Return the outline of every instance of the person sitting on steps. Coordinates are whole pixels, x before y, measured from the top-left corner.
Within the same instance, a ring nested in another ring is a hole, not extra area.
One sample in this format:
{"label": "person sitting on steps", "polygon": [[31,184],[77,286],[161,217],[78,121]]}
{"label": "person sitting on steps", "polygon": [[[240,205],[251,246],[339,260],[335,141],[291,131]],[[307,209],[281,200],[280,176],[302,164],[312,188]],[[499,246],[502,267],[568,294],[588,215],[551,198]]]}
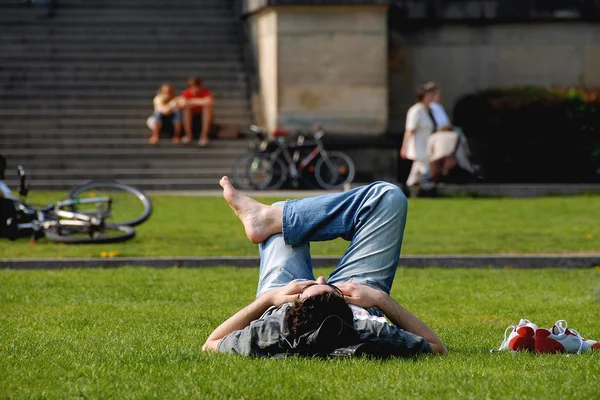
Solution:
{"label": "person sitting on steps", "polygon": [[213,113],[213,97],[211,92],[207,89],[203,87],[200,77],[190,77],[187,82],[189,87],[184,90],[176,102],[178,107],[182,109],[183,117],[183,125],[185,133],[183,143],[190,143],[193,138],[194,119],[200,117],[201,130],[198,145],[202,147],[209,145],[209,133],[212,125]]}
{"label": "person sitting on steps", "polygon": [[176,90],[174,86],[169,84],[162,84],[153,100],[154,109],[153,118],[153,124],[151,125],[152,135],[149,139],[149,143],[154,145],[159,142],[161,131],[166,123],[172,123],[174,131],[172,141],[177,145],[180,141],[182,126],[181,112],[176,105]]}
{"label": "person sitting on steps", "polygon": [[[203,345],[203,349],[244,355],[265,356],[329,354],[339,348],[371,344],[386,356],[411,356],[421,353],[447,354],[447,350],[434,331],[418,318],[392,299],[390,292],[398,263],[407,213],[407,199],[399,188],[389,183],[377,182],[345,192],[276,203],[270,206],[258,202],[236,191],[226,176],[220,181],[225,199],[243,224],[247,236],[252,243],[259,244],[260,260],[259,280],[256,299],[216,328]],[[314,277],[309,248],[309,242],[330,240],[341,237],[351,242],[339,264],[327,279],[322,276]]]}

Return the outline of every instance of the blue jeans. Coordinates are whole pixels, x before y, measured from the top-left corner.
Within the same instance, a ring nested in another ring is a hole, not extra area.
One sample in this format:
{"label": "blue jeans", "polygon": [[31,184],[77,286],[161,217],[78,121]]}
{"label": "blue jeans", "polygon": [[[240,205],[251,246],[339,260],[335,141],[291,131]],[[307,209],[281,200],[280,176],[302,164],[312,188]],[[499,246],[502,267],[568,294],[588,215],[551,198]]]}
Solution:
{"label": "blue jeans", "polygon": [[182,122],[182,118],[180,109],[174,112],[174,113],[169,115],[163,114],[156,110],[153,113],[153,117],[155,118],[156,122],[163,124],[170,122],[174,124]]}
{"label": "blue jeans", "polygon": [[351,242],[335,270],[327,278],[328,283],[334,284],[352,281],[379,289],[389,294],[397,267],[400,253],[407,212],[407,199],[397,186],[383,182],[376,182],[367,186],[359,187],[347,192],[275,203],[275,207],[283,205],[283,226],[282,233],[274,235],[259,245],[260,259],[260,274],[257,292],[257,297],[268,290],[283,286],[294,280],[315,280],[309,246],[310,241],[325,241],[340,237]]}

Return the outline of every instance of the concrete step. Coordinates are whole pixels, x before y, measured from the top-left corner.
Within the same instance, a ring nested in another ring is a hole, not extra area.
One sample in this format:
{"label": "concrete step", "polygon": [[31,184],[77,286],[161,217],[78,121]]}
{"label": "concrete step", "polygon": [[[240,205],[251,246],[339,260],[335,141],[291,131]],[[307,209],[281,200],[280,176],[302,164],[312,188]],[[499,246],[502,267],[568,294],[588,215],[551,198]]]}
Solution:
{"label": "concrete step", "polygon": [[3,63],[12,63],[20,61],[50,61],[71,62],[99,60],[105,62],[113,60],[123,63],[125,58],[127,61],[140,62],[147,61],[145,62],[166,61],[171,63],[184,62],[196,62],[199,58],[204,62],[231,63],[242,59],[238,52],[204,53],[200,56],[194,52],[179,53],[175,61],[173,53],[165,52],[150,52],[138,53],[134,51],[130,52],[124,50],[120,52],[116,52],[62,53],[45,54],[43,53],[3,53]]}
{"label": "concrete step", "polygon": [[[147,104],[150,108],[152,99],[156,93],[156,90],[124,91],[120,88],[103,88],[106,90],[90,92],[80,92],[72,90],[58,90],[52,93],[46,92],[39,92],[36,94],[35,90],[20,90],[16,85],[12,89],[12,93],[8,91],[9,85],[5,85],[4,90],[0,92],[0,104],[7,101],[23,101],[28,99],[37,100],[43,99],[52,102],[57,97],[64,99],[96,100],[96,102],[107,102],[111,99],[117,98],[130,100],[135,99],[141,104]],[[240,89],[235,91],[231,90],[227,91],[211,90],[215,98],[224,99],[242,99],[247,98],[247,91]]]}
{"label": "concrete step", "polygon": [[30,61],[22,64],[8,61],[0,57],[0,71],[17,71],[21,69],[26,70],[53,70],[57,72],[78,70],[101,71],[105,70],[116,71],[183,71],[191,75],[202,75],[203,72],[223,70],[233,72],[243,72],[243,64],[238,61],[220,61],[216,60],[206,61],[202,60],[190,61],[191,60],[174,62],[165,60],[155,60],[150,63],[136,60],[125,62],[117,59],[92,61],[82,60],[67,63],[59,59],[54,60]]}
{"label": "concrete step", "polygon": [[[111,8],[125,5],[137,8],[143,8],[150,5],[159,5],[167,7],[175,6],[179,7],[188,4],[190,0],[60,0],[61,7],[74,6],[80,7],[87,6],[101,6],[106,5],[111,7]],[[218,8],[231,7],[235,2],[231,0],[194,0],[193,4],[196,7],[211,7]],[[14,3],[16,0],[12,0]]]}
{"label": "concrete step", "polygon": [[[104,109],[98,109],[94,110],[86,109],[65,108],[43,109],[0,109],[0,119],[21,119],[24,117],[47,118],[60,118],[60,116],[98,118],[98,117],[119,119],[126,118],[140,118],[147,117],[152,109],[147,107],[135,109],[114,109],[110,110]],[[233,108],[221,107],[217,107],[218,115],[224,118],[235,117],[250,117],[250,112],[247,108],[239,107]]]}
{"label": "concrete step", "polygon": [[53,34],[80,33],[82,37],[91,36],[98,33],[113,34],[129,34],[133,33],[150,35],[162,33],[178,33],[192,35],[197,32],[210,31],[213,35],[220,34],[237,34],[240,22],[233,21],[229,18],[189,18],[183,21],[174,20],[168,21],[160,20],[153,24],[147,19],[141,19],[117,21],[111,21],[107,19],[88,20],[82,21],[75,20],[61,21],[57,19],[45,20],[39,20],[32,18],[21,18],[14,20],[7,20],[1,21],[4,32],[25,33],[36,35],[45,34]]}
{"label": "concrete step", "polygon": [[64,158],[81,159],[113,159],[115,163],[122,158],[131,159],[145,159],[149,157],[154,158],[171,159],[175,159],[183,157],[203,157],[209,159],[217,159],[227,157],[234,157],[240,154],[239,149],[219,148],[215,146],[207,148],[201,148],[195,145],[181,146],[175,146],[165,141],[165,146],[153,146],[146,144],[140,144],[139,148],[132,152],[131,149],[111,148],[77,149],[58,149],[54,148],[42,149],[7,149],[3,150],[3,155],[8,158],[12,158],[24,160],[39,159],[43,159],[51,160]]}
{"label": "concrete step", "polygon": [[[86,130],[82,130],[70,135],[62,134],[48,134],[45,130],[33,131],[27,132],[20,136],[14,135],[5,135],[3,131],[0,140],[0,150],[7,151],[11,149],[39,149],[54,148],[58,149],[63,148],[96,148],[100,147],[111,148],[135,148],[147,144],[147,140],[151,133],[150,129],[137,129],[133,132],[119,130],[105,131],[105,135],[99,134],[89,134]],[[166,132],[163,136],[167,145],[171,146],[170,141],[166,139],[172,136]],[[247,148],[250,146],[242,146],[232,145],[222,147],[229,148]]]}
{"label": "concrete step", "polygon": [[[70,129],[78,128],[83,129],[90,127],[115,129],[115,130],[139,127],[141,129],[145,129],[145,118],[95,119],[91,117],[86,119],[76,118],[65,118],[61,115],[59,118],[49,119],[50,118],[7,120],[0,119],[0,129],[12,130],[17,128],[24,129],[59,129],[63,128]],[[217,112],[215,115],[215,122],[221,124],[248,126],[250,123],[250,119],[243,116],[226,116],[222,117]]]}
{"label": "concrete step", "polygon": [[[51,140],[72,140],[76,141],[99,140],[104,140],[112,142],[123,140],[146,140],[150,133],[149,129],[137,127],[132,129],[107,129],[89,128],[84,130],[76,129],[35,130],[19,128],[14,130],[2,130],[0,136],[0,143],[7,145],[11,143],[24,143],[28,141]],[[250,141],[243,139],[220,139],[215,144],[215,146],[226,148],[247,148]],[[248,131],[247,126],[241,132]]]}
{"label": "concrete step", "polygon": [[[233,8],[226,8],[222,7],[216,8],[202,8],[198,7],[197,2],[195,9],[182,9],[178,7],[159,8],[134,7],[129,14],[122,9],[114,8],[64,8],[62,2],[56,10],[56,14],[54,20],[83,20],[96,18],[97,19],[124,20],[145,18],[147,20],[164,21],[159,18],[162,16],[183,20],[187,20],[193,17],[204,18],[211,17],[233,17]],[[22,8],[0,8],[2,11],[1,16],[5,19],[28,18],[32,16],[35,18],[35,13]]]}
{"label": "concrete step", "polygon": [[[20,79],[48,81],[115,80],[125,80],[130,82],[134,80],[151,80],[161,82],[168,80],[180,81],[184,85],[190,72],[184,70],[173,70],[167,67],[161,70],[156,69],[150,70],[127,70],[99,69],[94,71],[85,69],[59,70],[44,70],[29,68],[25,66],[21,69],[11,68],[0,65],[0,81],[20,80]],[[241,81],[245,82],[247,74],[242,71],[228,70],[209,70],[202,73],[202,78],[205,85],[212,81]]]}
{"label": "concrete step", "polygon": [[[130,185],[146,191],[153,190],[169,191],[170,190],[216,190],[220,189],[218,182],[220,177],[215,176],[214,178],[183,178],[173,179],[169,178],[163,179],[155,179],[151,178],[147,179],[139,178],[135,179],[125,178],[120,180],[122,183]],[[87,183],[90,179],[66,179],[62,180],[37,180],[32,183],[32,190],[69,190],[77,186]],[[11,187],[17,187],[19,181],[10,179],[6,183]]]}
{"label": "concrete step", "polygon": [[0,141],[5,143],[14,141],[25,140],[50,139],[78,139],[82,140],[89,139],[98,139],[105,138],[108,140],[117,140],[121,138],[126,139],[142,139],[147,137],[149,130],[137,128],[133,129],[120,129],[118,130],[91,128],[83,130],[77,129],[32,130],[28,129],[20,128],[8,130],[2,130],[0,136]]}
{"label": "concrete step", "polygon": [[[44,131],[24,133],[21,137],[6,135],[2,134],[0,141],[0,147],[5,151],[12,149],[24,149],[36,145],[36,143],[45,143],[47,148],[55,147],[60,145],[63,148],[70,148],[85,147],[91,143],[95,143],[95,147],[107,148],[116,147],[133,147],[137,149],[141,146],[149,146],[147,141],[151,133],[149,130],[139,130],[134,133],[128,133],[120,131],[112,131],[106,132],[104,136],[97,134],[90,134],[84,131],[77,134],[65,135],[67,134],[48,134]],[[213,146],[222,149],[230,149],[234,152],[248,152],[254,148],[254,143],[240,139],[220,139],[213,142]],[[169,148],[173,145],[170,140],[170,135],[166,134],[162,136],[158,147],[163,148]],[[176,146],[183,147],[195,147],[195,143],[191,144],[181,144]]]}
{"label": "concrete step", "polygon": [[[48,79],[39,77],[34,71],[26,75],[21,75],[11,74],[10,78],[5,80],[0,77],[0,85],[14,84],[18,83],[20,88],[25,88],[31,86],[52,90],[56,88],[82,88],[83,90],[101,88],[108,86],[119,87],[125,87],[128,89],[145,89],[150,88],[157,90],[161,83],[165,80],[164,76],[153,81],[148,81],[144,79],[134,79],[120,76],[104,77],[74,78],[70,79],[66,77],[58,79]],[[209,78],[203,77],[202,81],[205,87],[219,89],[217,88],[227,89],[246,84],[246,80],[242,74],[233,73],[227,78]],[[180,74],[180,90],[184,89],[187,78]]]}
{"label": "concrete step", "polygon": [[[4,153],[14,149],[20,149],[43,150],[51,148],[55,150],[68,149],[112,149],[116,148],[125,149],[137,149],[143,146],[148,146],[147,138],[151,135],[149,130],[143,135],[133,138],[107,137],[109,138],[88,137],[85,135],[75,138],[64,137],[50,138],[43,137],[31,138],[13,138],[9,139],[5,138],[0,138],[0,147]],[[239,152],[245,152],[248,146],[219,146],[219,150],[224,149]],[[165,139],[158,146],[162,148],[171,148],[173,145],[165,134]],[[181,144],[178,147],[189,147],[193,145]]]}
{"label": "concrete step", "polygon": [[27,174],[31,179],[32,184],[38,180],[63,180],[76,179],[99,180],[146,179],[190,179],[207,178],[218,179],[224,175],[230,174],[232,170],[232,165],[220,166],[222,167],[211,166],[203,168],[175,169],[124,168],[108,170],[104,169],[88,169],[90,170],[78,169],[67,170],[61,169],[41,169],[39,170],[27,169]]}
{"label": "concrete step", "polygon": [[[39,91],[48,91],[54,93],[59,93],[65,91],[79,90],[84,91],[98,91],[118,89],[125,91],[133,90],[142,91],[156,91],[161,83],[143,81],[125,80],[95,80],[77,81],[61,80],[59,81],[14,80],[7,82],[1,82],[0,85],[5,87],[17,85],[19,91],[25,91],[31,89]],[[206,87],[216,91],[226,91],[245,90],[245,82],[242,80],[207,80],[203,83]]]}
{"label": "concrete step", "polygon": [[[24,26],[36,26],[34,32],[44,32],[58,27],[62,30],[67,29],[76,30],[87,25],[91,28],[88,33],[93,32],[98,29],[104,29],[108,27],[119,27],[123,31],[136,31],[141,28],[148,32],[153,27],[174,27],[178,29],[199,30],[198,26],[216,26],[215,32],[225,32],[232,31],[232,18],[227,15],[204,14],[191,11],[186,17],[180,17],[176,15],[164,14],[157,10],[153,17],[142,17],[135,15],[136,11],[128,15],[102,16],[95,17],[89,16],[66,18],[62,15],[58,18],[40,20],[34,13],[16,16],[6,16],[0,12],[0,22],[6,29],[17,28]],[[149,25],[153,22],[157,23],[153,25]]]}
{"label": "concrete step", "polygon": [[[218,168],[227,168],[233,166],[238,157],[237,155],[229,157],[209,160],[202,158],[193,158],[180,160],[162,159],[150,159],[144,160],[126,159],[118,160],[118,164],[115,159],[104,159],[92,160],[86,159],[80,160],[76,159],[48,160],[27,160],[17,159],[13,157],[9,160],[6,174],[16,176],[16,171],[17,165],[22,165],[28,171],[38,171],[46,169],[65,170],[93,170],[97,169],[102,170],[113,171],[125,168],[138,169],[204,169],[213,167]],[[240,157],[246,153],[240,153]]]}
{"label": "concrete step", "polygon": [[[136,107],[119,109],[108,104],[104,105],[99,102],[97,108],[79,109],[50,107],[46,108],[38,108],[34,106],[30,108],[22,108],[0,109],[0,128],[7,130],[18,130],[22,128],[29,129],[39,127],[46,129],[69,129],[69,127],[88,126],[98,124],[98,128],[112,127],[121,123],[121,128],[126,129],[136,126],[134,122],[143,119],[144,126],[146,120],[153,112],[152,106],[146,101]],[[236,119],[250,117],[251,113],[248,107],[232,107],[218,106],[215,110],[215,116],[216,120]],[[23,125],[19,126],[15,121],[23,121]],[[2,107],[2,100],[0,100],[0,107]]]}
{"label": "concrete step", "polygon": [[[0,140],[8,141],[30,138],[98,138],[109,138],[113,139],[124,138],[132,139],[139,138],[146,138],[150,131],[145,127],[137,126],[133,128],[108,129],[104,128],[92,127],[84,129],[74,128],[48,129],[40,129],[38,130],[20,127],[12,129],[2,129],[0,132]],[[219,143],[235,143],[239,140],[233,140],[221,141],[220,139]],[[247,132],[249,125],[241,127],[240,132]],[[233,145],[226,145],[230,147],[236,147]]]}
{"label": "concrete step", "polygon": [[203,30],[196,32],[190,37],[189,31],[176,31],[164,29],[158,29],[152,32],[133,32],[121,33],[113,31],[103,32],[95,32],[91,34],[82,33],[78,35],[74,35],[70,32],[61,33],[60,31],[56,31],[42,33],[28,32],[24,29],[14,27],[9,30],[3,29],[3,33],[0,37],[0,43],[3,44],[11,43],[15,44],[22,43],[43,43],[50,45],[65,43],[66,44],[79,44],[83,43],[98,44],[108,43],[112,42],[127,43],[133,47],[139,44],[150,44],[154,42],[162,44],[176,43],[183,41],[188,44],[191,49],[196,45],[211,44],[235,44],[239,42],[237,32],[231,32],[223,33]]}
{"label": "concrete step", "polygon": [[[109,8],[128,7],[142,9],[148,6],[181,7],[190,4],[189,0],[60,0],[59,8],[79,7],[105,7]],[[211,8],[230,8],[235,2],[231,0],[193,0],[192,5],[196,8],[200,7]],[[2,5],[0,9],[8,9],[12,8],[28,10],[21,6],[21,0],[3,0]]]}
{"label": "concrete step", "polygon": [[173,63],[157,63],[153,66],[127,65],[120,65],[115,63],[95,65],[82,65],[81,63],[64,65],[55,62],[49,63],[29,63],[20,65],[12,64],[3,64],[0,59],[0,73],[4,81],[14,77],[24,76],[34,79],[44,80],[66,79],[70,77],[74,79],[107,78],[115,77],[120,78],[127,78],[131,80],[144,79],[150,79],[162,82],[169,79],[175,80],[180,79],[185,83],[187,77],[193,74],[198,75],[207,80],[239,79],[246,76],[240,63],[230,63],[218,65],[216,62],[191,64],[187,63],[185,67],[174,68]]}
{"label": "concrete step", "polygon": [[[26,100],[20,99],[3,102],[0,111],[4,110],[8,112],[11,110],[63,110],[86,111],[91,108],[98,112],[117,110],[130,110],[151,109],[151,105],[147,98],[144,102],[136,99],[127,99],[119,98],[109,101],[105,101],[94,99],[57,99],[51,102],[38,99],[34,99]],[[240,99],[229,99],[215,98],[215,109],[241,109],[246,110],[249,106],[248,100],[244,98]]]}
{"label": "concrete step", "polygon": [[[181,12],[177,12],[154,9],[140,14],[140,10],[132,10],[128,12],[114,13],[107,10],[89,10],[89,12],[82,12],[82,10],[75,10],[55,13],[55,18],[40,19],[38,12],[9,11],[0,13],[0,23],[7,27],[37,24],[35,25],[43,27],[52,27],[67,24],[74,26],[81,26],[88,23],[92,26],[106,25],[111,26],[117,26],[122,23],[131,26],[144,26],[150,22],[155,26],[188,26],[197,29],[198,25],[194,25],[194,22],[205,25],[228,24],[235,21],[227,10],[208,10],[204,11],[192,10],[187,10],[187,14]],[[224,30],[230,27],[225,25]]]}
{"label": "concrete step", "polygon": [[[59,13],[78,10],[111,10],[120,11],[128,9],[139,10],[160,10],[164,11],[188,9],[195,10],[230,10],[234,7],[231,1],[213,1],[207,2],[183,0],[161,1],[142,0],[136,1],[116,1],[118,0],[108,1],[99,0],[93,1],[82,1],[60,0],[57,11]],[[31,12],[33,9],[22,7],[19,0],[4,0],[0,5],[0,10],[4,11],[25,12]]]}
{"label": "concrete step", "polygon": [[[159,52],[168,54],[189,52],[192,47],[190,43],[179,41],[148,41],[135,44],[128,42],[124,42],[110,43],[110,41],[91,43],[87,41],[72,42],[66,43],[49,43],[41,42],[15,43],[2,40],[2,50],[5,55],[11,54],[34,53],[47,54],[45,55],[60,53],[64,54],[75,53],[100,53],[121,52],[144,53],[154,53]],[[209,53],[218,54],[234,53],[239,51],[240,47],[240,43],[230,42],[221,43],[207,42],[197,42],[192,46],[197,55]]]}
{"label": "concrete step", "polygon": [[[3,151],[11,149],[16,149],[30,147],[39,147],[42,149],[57,148],[73,148],[90,147],[97,148],[132,147],[136,148],[148,145],[147,140],[151,133],[150,130],[141,130],[137,131],[133,134],[126,134],[121,131],[116,130],[114,131],[107,131],[105,135],[84,133],[68,135],[62,134],[48,134],[44,131],[32,132],[20,136],[3,134],[0,138],[0,147]],[[220,149],[229,149],[233,151],[248,151],[254,143],[243,139],[237,139],[226,138],[220,139],[213,143],[213,147]],[[170,141],[171,134],[164,133],[163,140],[159,146],[164,145],[168,148],[174,146]],[[180,144],[179,147],[195,147],[194,145]]]}
{"label": "concrete step", "polygon": [[[162,81],[146,83],[132,80],[130,85],[117,81],[104,82],[104,85],[91,81],[72,83],[68,85],[61,82],[56,83],[52,82],[39,81],[37,93],[44,94],[53,94],[55,98],[72,94],[79,94],[85,97],[92,97],[91,94],[99,93],[100,98],[108,93],[112,93],[112,96],[117,95],[122,95],[128,98],[144,97],[151,102],[155,95]],[[212,81],[212,85],[208,85],[211,81],[207,82],[206,87],[212,92],[214,97],[230,98],[232,94],[238,91],[245,92],[245,85],[243,81],[231,83],[225,80],[219,81]],[[0,89],[8,90],[10,89],[15,90],[17,97],[30,97],[27,95],[36,93],[36,85],[32,82],[20,82],[4,82],[0,83]],[[5,92],[0,92],[0,98],[7,97]],[[179,87],[183,90],[183,85]]]}
{"label": "concrete step", "polygon": [[[14,84],[31,82],[54,86],[64,87],[65,85],[74,86],[78,84],[84,85],[97,85],[101,83],[105,85],[149,87],[154,87],[156,91],[163,82],[172,82],[175,86],[178,92],[183,90],[186,86],[188,74],[183,72],[176,75],[163,70],[163,73],[144,74],[136,73],[132,71],[126,74],[115,72],[106,73],[99,75],[92,73],[71,74],[64,72],[60,74],[56,73],[40,71],[16,72],[4,72],[0,71],[0,86],[10,84]],[[213,88],[219,85],[226,87],[229,85],[246,85],[248,81],[244,73],[233,72],[228,74],[214,75],[212,76],[202,75],[202,81],[207,88]]]}

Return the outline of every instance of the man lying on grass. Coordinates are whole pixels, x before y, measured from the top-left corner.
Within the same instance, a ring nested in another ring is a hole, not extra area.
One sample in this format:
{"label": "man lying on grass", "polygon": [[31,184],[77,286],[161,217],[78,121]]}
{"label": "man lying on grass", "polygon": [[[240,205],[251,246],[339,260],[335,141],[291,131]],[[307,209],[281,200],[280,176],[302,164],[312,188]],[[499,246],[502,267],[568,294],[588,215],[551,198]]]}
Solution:
{"label": "man lying on grass", "polygon": [[[220,182],[225,199],[242,222],[249,240],[259,245],[260,259],[260,273],[256,300],[221,324],[208,338],[202,349],[256,356],[275,356],[279,354],[298,354],[305,355],[328,354],[336,349],[361,344],[372,345],[380,354],[395,356],[411,356],[422,353],[446,354],[447,350],[435,333],[424,323],[392,299],[389,294],[397,267],[407,215],[407,201],[402,192],[394,185],[378,182],[346,192],[264,205],[236,191],[224,176]],[[309,248],[309,242],[331,240],[340,237],[352,242],[337,267],[327,279],[321,276],[314,278]],[[387,323],[385,316],[394,324]]]}

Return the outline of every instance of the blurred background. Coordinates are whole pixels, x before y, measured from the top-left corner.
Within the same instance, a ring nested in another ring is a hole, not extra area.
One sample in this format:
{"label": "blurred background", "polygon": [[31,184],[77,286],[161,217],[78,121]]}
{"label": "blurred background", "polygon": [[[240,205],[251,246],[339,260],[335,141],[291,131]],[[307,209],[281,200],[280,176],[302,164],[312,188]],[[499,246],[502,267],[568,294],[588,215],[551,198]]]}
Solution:
{"label": "blurred background", "polygon": [[[25,165],[37,188],[66,189],[92,179],[117,179],[144,189],[162,190],[214,188],[219,176],[230,174],[234,161],[249,150],[244,134],[253,122],[269,133],[277,129],[310,130],[316,122],[325,128],[327,148],[347,150],[357,166],[357,183],[379,179],[403,183],[411,165],[398,157],[408,109],[415,103],[415,90],[428,80],[441,85],[441,102],[451,120],[467,138],[478,172],[477,183],[600,183],[600,39],[600,0],[345,0],[0,0],[0,153],[8,159],[7,184],[16,188],[17,176],[11,171],[19,164]],[[214,121],[212,146],[173,145],[166,134],[157,146],[149,145],[146,120],[153,112],[152,101],[162,83],[170,83],[181,93],[189,76],[198,76],[214,97]]]}

